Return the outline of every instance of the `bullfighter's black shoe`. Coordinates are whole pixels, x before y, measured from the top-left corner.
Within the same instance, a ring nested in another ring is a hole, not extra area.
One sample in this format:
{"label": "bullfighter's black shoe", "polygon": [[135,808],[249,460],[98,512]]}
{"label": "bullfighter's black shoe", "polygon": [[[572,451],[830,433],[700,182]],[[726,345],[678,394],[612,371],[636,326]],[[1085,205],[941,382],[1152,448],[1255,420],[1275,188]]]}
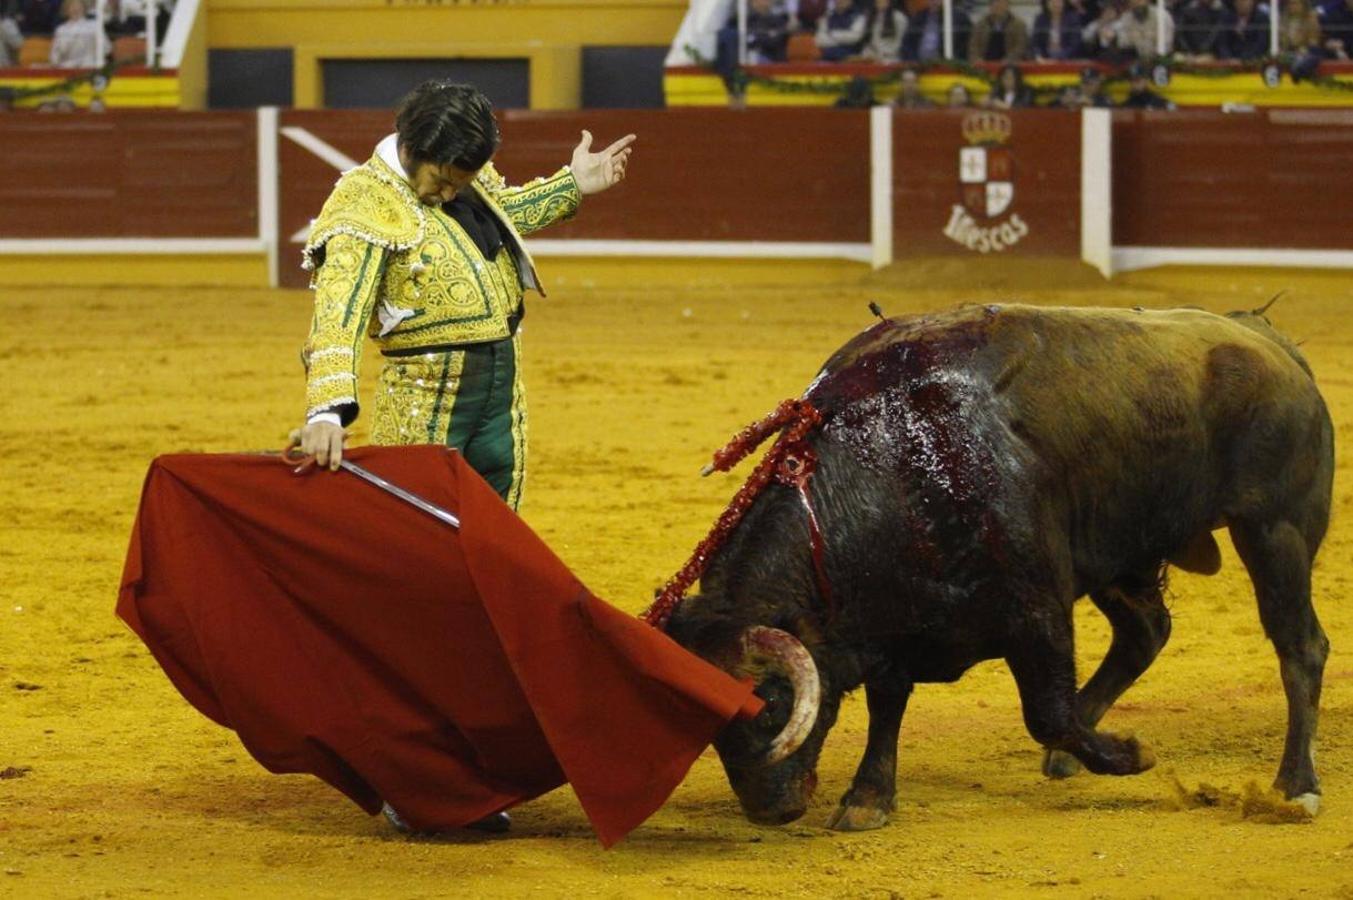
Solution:
{"label": "bullfighter's black shoe", "polygon": [[[473,830],[495,834],[508,832],[512,821],[506,812],[499,812],[485,817],[464,827]],[[403,817],[392,807],[387,803],[382,806],[382,813],[392,827],[401,834],[415,836],[422,834],[431,834],[436,832],[416,832]]]}
{"label": "bullfighter's black shoe", "polygon": [[504,833],[510,830],[511,820],[507,812],[497,812],[465,826],[470,829],[487,833]]}

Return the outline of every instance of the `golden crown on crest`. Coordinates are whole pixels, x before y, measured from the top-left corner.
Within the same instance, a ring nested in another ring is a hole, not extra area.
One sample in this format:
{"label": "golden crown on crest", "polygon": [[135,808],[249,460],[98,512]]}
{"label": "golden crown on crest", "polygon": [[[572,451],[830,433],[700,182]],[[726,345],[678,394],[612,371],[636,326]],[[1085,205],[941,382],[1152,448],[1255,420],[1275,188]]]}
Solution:
{"label": "golden crown on crest", "polygon": [[971,113],[964,118],[961,127],[964,138],[971,144],[1004,143],[1009,140],[1012,130],[1012,124],[1008,115],[997,112],[983,110]]}

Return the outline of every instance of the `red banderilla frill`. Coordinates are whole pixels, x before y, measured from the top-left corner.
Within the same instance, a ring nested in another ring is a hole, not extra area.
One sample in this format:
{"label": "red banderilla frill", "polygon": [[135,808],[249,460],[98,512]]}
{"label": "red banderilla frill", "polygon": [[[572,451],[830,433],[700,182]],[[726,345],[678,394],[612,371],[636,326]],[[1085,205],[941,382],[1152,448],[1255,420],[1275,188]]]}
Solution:
{"label": "red banderilla frill", "polygon": [[780,436],[718,518],[708,535],[698,544],[690,558],[667,583],[641,618],[658,629],[664,629],[688,590],[703,574],[712,556],[724,543],[770,480],[796,487],[807,513],[818,587],[830,609],[832,601],[824,568],[824,552],[822,536],[810,499],[808,484],[817,462],[816,455],[805,441],[806,435],[823,421],[822,415],[809,401],[800,399],[783,401],[772,414],[740,431],[727,445],[715,453],[712,464],[704,468],[704,474],[714,471],[728,471],[749,455],[772,434],[780,431]]}

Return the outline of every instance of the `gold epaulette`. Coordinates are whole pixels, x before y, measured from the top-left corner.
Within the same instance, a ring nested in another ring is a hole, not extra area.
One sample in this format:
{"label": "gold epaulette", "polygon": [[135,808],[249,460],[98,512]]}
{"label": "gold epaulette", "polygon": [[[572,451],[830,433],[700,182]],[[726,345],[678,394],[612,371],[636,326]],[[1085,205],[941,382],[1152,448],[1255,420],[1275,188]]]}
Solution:
{"label": "gold epaulette", "polygon": [[486,163],[478,172],[476,176],[476,181],[487,190],[491,192],[500,192],[508,187],[506,179],[497,170],[491,161]]}
{"label": "gold epaulette", "polygon": [[303,268],[312,272],[323,262],[323,246],[336,235],[346,234],[389,251],[402,251],[416,246],[423,240],[425,220],[421,204],[411,189],[376,157],[370,161],[343,174],[315,220],[303,252]]}

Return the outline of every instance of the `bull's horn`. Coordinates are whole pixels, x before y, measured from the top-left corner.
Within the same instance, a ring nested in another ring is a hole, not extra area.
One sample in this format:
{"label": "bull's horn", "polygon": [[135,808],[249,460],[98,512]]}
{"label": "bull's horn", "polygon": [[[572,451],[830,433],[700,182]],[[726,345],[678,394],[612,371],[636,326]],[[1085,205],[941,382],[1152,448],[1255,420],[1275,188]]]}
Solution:
{"label": "bull's horn", "polygon": [[764,626],[754,626],[744,630],[741,638],[744,660],[761,659],[790,679],[794,694],[794,703],[787,724],[771,743],[767,752],[759,762],[766,766],[775,765],[793,754],[806,740],[816,721],[820,700],[820,680],[812,657],[800,642],[792,635],[784,631]]}

